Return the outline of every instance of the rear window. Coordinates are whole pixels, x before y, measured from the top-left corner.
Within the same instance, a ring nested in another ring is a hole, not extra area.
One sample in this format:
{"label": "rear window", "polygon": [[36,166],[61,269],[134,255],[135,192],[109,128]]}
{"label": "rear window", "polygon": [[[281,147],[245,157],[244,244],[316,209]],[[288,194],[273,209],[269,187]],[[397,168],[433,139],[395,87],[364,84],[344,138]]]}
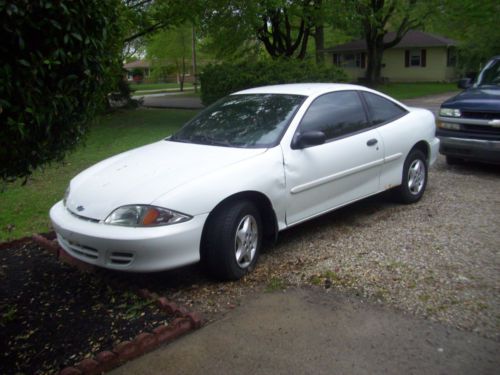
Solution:
{"label": "rear window", "polygon": [[372,125],[376,125],[386,123],[394,120],[405,115],[407,112],[406,110],[395,103],[385,98],[375,94],[367,92],[362,93],[368,107],[369,112],[371,119]]}

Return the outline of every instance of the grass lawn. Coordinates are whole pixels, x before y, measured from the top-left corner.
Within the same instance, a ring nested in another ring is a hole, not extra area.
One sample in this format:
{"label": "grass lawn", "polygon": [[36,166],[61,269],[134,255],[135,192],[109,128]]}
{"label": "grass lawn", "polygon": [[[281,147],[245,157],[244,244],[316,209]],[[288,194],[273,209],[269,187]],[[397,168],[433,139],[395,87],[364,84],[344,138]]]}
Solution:
{"label": "grass lawn", "polygon": [[390,83],[376,87],[377,90],[382,92],[399,100],[415,98],[435,94],[458,91],[456,83]]}
{"label": "grass lawn", "polygon": [[71,178],[84,169],[110,156],[163,138],[178,128],[195,114],[195,111],[184,110],[139,109],[127,111],[121,111],[101,117],[96,124],[92,126],[86,144],[68,156],[64,163],[48,166],[42,171],[36,171],[24,187],[20,182],[8,184],[5,191],[0,193],[0,242],[6,241],[50,230],[50,222],[48,218],[48,210],[56,202],[61,199]]}

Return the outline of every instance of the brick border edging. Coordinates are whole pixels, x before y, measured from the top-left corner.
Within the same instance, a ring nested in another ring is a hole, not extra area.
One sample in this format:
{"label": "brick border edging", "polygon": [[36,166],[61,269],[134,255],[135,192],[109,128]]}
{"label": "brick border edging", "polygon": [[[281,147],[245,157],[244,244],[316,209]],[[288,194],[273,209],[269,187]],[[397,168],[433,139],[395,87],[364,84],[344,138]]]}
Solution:
{"label": "brick border edging", "polygon": [[[138,357],[158,347],[163,344],[168,343],[192,330],[200,328],[203,323],[203,319],[200,313],[188,311],[184,306],[180,306],[164,297],[151,292],[147,289],[140,289],[135,292],[142,298],[155,301],[160,310],[166,313],[175,315],[177,317],[168,325],[161,325],[153,329],[152,333],[144,332],[137,335],[133,340],[120,342],[110,351],[102,351],[98,353],[92,358],[86,358],[79,362],[74,366],[66,367],[59,372],[60,375],[89,375],[100,374],[111,370],[130,360]],[[81,271],[86,272],[96,272],[96,267],[72,257],[53,240],[48,239],[53,233],[42,235],[37,234],[32,236],[33,241],[65,263],[74,266]]]}

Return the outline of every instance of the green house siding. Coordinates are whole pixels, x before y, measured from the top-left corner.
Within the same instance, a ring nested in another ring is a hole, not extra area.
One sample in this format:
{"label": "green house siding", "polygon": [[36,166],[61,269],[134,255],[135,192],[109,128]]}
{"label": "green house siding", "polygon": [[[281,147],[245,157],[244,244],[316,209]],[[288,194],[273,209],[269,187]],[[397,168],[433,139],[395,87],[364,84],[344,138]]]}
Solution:
{"label": "green house siding", "polygon": [[[453,67],[448,67],[448,54],[447,47],[420,47],[416,48],[398,48],[385,50],[382,62],[383,65],[381,73],[382,77],[392,82],[432,82],[451,81],[456,79],[456,69]],[[341,66],[352,81],[356,81],[360,78],[364,78],[366,69],[357,67],[348,67],[340,63]],[[420,53],[420,66],[411,66],[408,60],[410,52],[414,54]],[[343,59],[338,60],[338,55],[350,54],[358,52],[342,52],[337,55],[337,62]],[[333,53],[328,61],[334,62]]]}
{"label": "green house siding", "polygon": [[[446,81],[451,78],[447,66],[447,49],[443,47],[435,47],[433,48],[394,49],[384,51],[383,61],[382,76],[389,78],[390,81],[405,82]],[[419,52],[424,51],[421,56],[425,54],[425,66],[406,66],[406,51],[414,51]]]}

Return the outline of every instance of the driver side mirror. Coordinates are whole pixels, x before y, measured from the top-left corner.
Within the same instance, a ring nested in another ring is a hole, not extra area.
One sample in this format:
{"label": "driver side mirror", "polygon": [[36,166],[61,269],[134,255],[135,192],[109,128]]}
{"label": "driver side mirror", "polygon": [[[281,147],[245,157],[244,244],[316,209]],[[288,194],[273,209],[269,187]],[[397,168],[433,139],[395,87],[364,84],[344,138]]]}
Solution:
{"label": "driver side mirror", "polygon": [[291,148],[294,149],[301,149],[322,144],[324,144],[326,140],[326,136],[324,132],[320,131],[307,131],[303,133],[296,133],[292,141]]}

